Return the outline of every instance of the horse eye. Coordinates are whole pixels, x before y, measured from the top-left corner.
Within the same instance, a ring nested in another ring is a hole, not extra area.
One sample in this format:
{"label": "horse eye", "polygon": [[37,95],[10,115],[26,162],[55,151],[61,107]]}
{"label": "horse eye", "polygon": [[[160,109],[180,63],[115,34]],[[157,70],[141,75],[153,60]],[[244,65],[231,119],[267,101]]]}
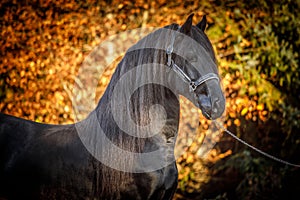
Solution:
{"label": "horse eye", "polygon": [[197,57],[196,56],[192,56],[190,60],[190,62],[197,62]]}
{"label": "horse eye", "polygon": [[176,36],[176,40],[178,41],[182,41],[183,39],[183,35],[178,34],[180,35]]}
{"label": "horse eye", "polygon": [[190,62],[197,62],[197,57],[195,55],[191,54],[189,55],[187,55],[187,61]]}

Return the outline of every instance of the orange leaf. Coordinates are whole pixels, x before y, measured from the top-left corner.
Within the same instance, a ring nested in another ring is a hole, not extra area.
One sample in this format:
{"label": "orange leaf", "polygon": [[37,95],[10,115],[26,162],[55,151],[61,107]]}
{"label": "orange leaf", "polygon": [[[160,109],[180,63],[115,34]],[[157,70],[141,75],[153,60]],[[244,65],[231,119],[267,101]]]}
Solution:
{"label": "orange leaf", "polygon": [[243,117],[246,113],[247,115],[248,109],[249,108],[243,108],[241,112],[241,114]]}

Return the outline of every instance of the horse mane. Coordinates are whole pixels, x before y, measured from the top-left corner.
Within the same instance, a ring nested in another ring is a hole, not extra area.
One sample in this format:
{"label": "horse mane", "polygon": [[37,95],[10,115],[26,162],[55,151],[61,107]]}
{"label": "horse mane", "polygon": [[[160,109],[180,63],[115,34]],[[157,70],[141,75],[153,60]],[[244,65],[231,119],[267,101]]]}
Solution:
{"label": "horse mane", "polygon": [[[138,127],[148,125],[151,121],[149,111],[151,105],[159,104],[167,108],[167,121],[160,134],[165,136],[166,140],[171,138],[175,140],[177,135],[179,116],[179,104],[178,97],[171,91],[167,88],[161,85],[153,84],[144,85],[140,87],[131,95],[129,91],[126,91],[129,87],[138,85],[142,79],[151,81],[154,77],[166,82],[166,73],[158,73],[148,69],[152,63],[162,64],[166,63],[165,53],[161,50],[152,48],[146,48],[142,49],[129,49],[117,67],[106,90],[99,102],[95,110],[97,118],[104,133],[110,141],[120,148],[130,152],[143,153],[141,152],[153,151],[145,145],[149,142],[155,146],[155,137],[144,138],[136,137],[127,134],[119,127],[112,115],[112,108],[109,103],[113,95],[113,90],[115,89],[117,82],[121,79],[124,74],[137,67],[143,67],[139,71],[130,75],[131,86],[125,86],[119,95],[120,103],[124,104],[127,99],[130,99],[131,113],[131,117],[137,126],[132,127],[132,132],[139,132]],[[125,172],[114,169],[108,166],[95,164],[99,168],[100,172],[97,176],[98,183],[100,179],[100,190],[98,191],[104,198],[117,199],[120,197],[120,190],[125,187],[122,180],[129,180],[134,178],[132,173]],[[136,163],[134,158],[123,158],[115,161],[120,166],[126,168],[133,168]],[[142,43],[146,44],[153,41],[153,37],[160,37],[160,29],[140,40],[136,45],[138,46]],[[103,152],[107,159],[115,160],[118,157],[112,152]],[[172,29],[176,25],[171,25],[164,28]],[[125,125],[129,119],[123,118]],[[165,40],[160,39],[156,42],[165,42]]]}

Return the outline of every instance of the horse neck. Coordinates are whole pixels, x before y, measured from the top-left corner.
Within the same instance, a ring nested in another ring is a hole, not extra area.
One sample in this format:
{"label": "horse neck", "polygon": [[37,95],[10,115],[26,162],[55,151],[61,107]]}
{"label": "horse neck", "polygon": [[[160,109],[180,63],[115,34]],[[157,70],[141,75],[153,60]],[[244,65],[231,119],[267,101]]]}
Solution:
{"label": "horse neck", "polygon": [[[138,66],[141,62],[136,59],[140,59],[138,54],[136,55],[127,54],[123,60],[119,64],[112,78],[110,83],[96,108],[82,124],[78,125],[83,127],[81,133],[85,134],[85,144],[91,147],[89,152],[96,152],[96,158],[102,163],[104,161],[118,165],[117,170],[111,170],[115,168],[105,167],[106,163],[100,167],[101,190],[104,197],[107,195],[109,197],[114,196],[116,200],[120,195],[120,184],[126,183],[125,180],[129,180],[133,178],[131,173],[123,173],[122,169],[128,169],[134,172],[141,172],[144,170],[152,170],[152,167],[165,166],[164,163],[174,162],[174,149],[178,126],[179,116],[179,102],[176,96],[168,89],[160,85],[150,84],[139,88],[132,94],[127,94],[129,85],[120,85],[122,86],[117,103],[121,105],[125,104],[130,98],[130,117],[134,122],[138,126],[132,127],[132,130],[126,131],[119,127],[114,117],[112,105],[113,93],[122,77],[128,72]],[[135,131],[147,124],[151,123],[149,112],[154,104],[159,104],[164,108],[166,115],[166,123],[157,135],[144,138],[130,135]],[[146,152],[159,152],[149,159],[137,157],[129,152],[141,153]],[[143,62],[152,62],[150,57],[154,52],[146,54],[142,53],[149,56],[143,58]],[[133,78],[141,77],[146,74],[132,74]],[[124,112],[121,108],[116,114],[121,116]],[[126,125],[130,119],[121,117]],[[150,72],[152,70],[140,70],[139,73]],[[136,79],[131,79],[131,83],[135,83]],[[152,77],[151,73],[144,77]],[[158,58],[157,62],[162,62]],[[150,65],[144,67],[152,67]],[[115,148],[119,149],[116,152]]]}
{"label": "horse neck", "polygon": [[[109,130],[114,129],[114,132],[123,133],[115,122],[114,116],[112,112],[118,111],[117,115],[121,116],[124,111],[125,110],[119,109],[112,110],[112,101],[118,101],[114,105],[118,106],[128,103],[131,118],[137,125],[142,126],[151,123],[151,115],[150,111],[153,105],[160,105],[164,109],[166,116],[166,123],[161,132],[162,136],[167,138],[176,138],[179,119],[179,103],[178,98],[169,88],[156,84],[149,84],[138,87],[137,86],[143,82],[143,79],[149,79],[148,81],[154,78],[159,78],[164,79],[161,81],[166,81],[166,74],[160,74],[161,77],[157,77],[158,74],[151,71],[152,65],[151,63],[165,63],[165,53],[155,50],[147,49],[145,50],[140,50],[133,52],[127,53],[116,69],[112,77],[111,81],[97,107],[96,110],[99,121],[106,122],[101,125],[110,127]],[[123,77],[127,82],[119,84]],[[134,92],[129,88],[131,87],[137,88]],[[120,94],[115,95],[114,91],[119,91]],[[124,122],[129,120],[125,117],[123,118]]]}

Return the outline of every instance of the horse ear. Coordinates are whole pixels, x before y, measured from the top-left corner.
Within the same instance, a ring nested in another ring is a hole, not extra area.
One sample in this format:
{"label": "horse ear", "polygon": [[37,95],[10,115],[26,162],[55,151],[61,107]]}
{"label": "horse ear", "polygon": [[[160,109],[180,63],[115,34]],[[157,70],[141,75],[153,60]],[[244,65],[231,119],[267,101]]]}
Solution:
{"label": "horse ear", "polygon": [[190,14],[186,21],[182,26],[180,30],[181,32],[186,34],[190,32],[192,25],[192,20],[194,15],[192,12],[191,16]]}
{"label": "horse ear", "polygon": [[207,22],[206,17],[206,15],[204,15],[202,19],[196,26],[204,32],[206,27]]}

